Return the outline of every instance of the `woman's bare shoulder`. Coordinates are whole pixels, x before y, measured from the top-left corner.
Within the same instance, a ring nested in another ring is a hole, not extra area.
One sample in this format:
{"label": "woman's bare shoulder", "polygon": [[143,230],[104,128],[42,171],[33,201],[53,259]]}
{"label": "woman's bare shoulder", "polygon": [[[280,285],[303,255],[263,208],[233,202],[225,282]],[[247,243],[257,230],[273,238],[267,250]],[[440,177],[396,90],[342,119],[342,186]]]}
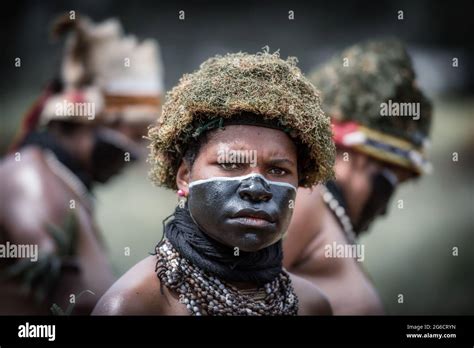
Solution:
{"label": "woman's bare shoulder", "polygon": [[177,300],[176,295],[172,294],[165,286],[161,287],[160,281],[155,271],[156,261],[156,256],[149,256],[138,263],[117,280],[98,302],[92,314],[95,315],[156,315],[181,314],[176,312],[181,310],[181,306]]}
{"label": "woman's bare shoulder", "polygon": [[332,315],[332,309],[329,303],[327,296],[323,293],[321,289],[309,281],[303,278],[296,275],[290,273],[290,276],[294,290],[298,298],[299,304],[298,315]]}

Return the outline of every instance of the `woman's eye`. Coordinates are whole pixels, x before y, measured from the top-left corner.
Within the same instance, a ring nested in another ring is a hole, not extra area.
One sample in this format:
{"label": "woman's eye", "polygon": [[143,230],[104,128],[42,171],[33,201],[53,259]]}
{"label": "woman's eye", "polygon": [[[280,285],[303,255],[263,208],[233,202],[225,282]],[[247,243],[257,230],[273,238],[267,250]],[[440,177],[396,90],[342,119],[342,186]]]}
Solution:
{"label": "woman's eye", "polygon": [[240,168],[239,164],[235,163],[219,163],[220,166],[225,170],[231,170]]}
{"label": "woman's eye", "polygon": [[269,174],[275,175],[278,176],[283,176],[283,175],[287,174],[287,171],[283,169],[275,167],[269,170]]}

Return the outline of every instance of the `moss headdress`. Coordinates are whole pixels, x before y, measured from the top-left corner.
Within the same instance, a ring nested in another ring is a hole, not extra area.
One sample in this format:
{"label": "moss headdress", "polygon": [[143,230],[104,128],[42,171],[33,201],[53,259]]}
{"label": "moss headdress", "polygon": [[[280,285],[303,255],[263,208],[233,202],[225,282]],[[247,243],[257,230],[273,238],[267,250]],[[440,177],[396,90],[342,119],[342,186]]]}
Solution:
{"label": "moss headdress", "polygon": [[[431,122],[432,105],[415,83],[416,76],[409,55],[401,42],[394,39],[370,41],[355,45],[347,49],[310,74],[310,78],[320,91],[324,110],[336,125],[334,130],[336,145],[347,134],[347,144],[353,145],[361,151],[385,161],[405,167],[417,173],[423,172],[428,167],[423,148],[428,139]],[[383,116],[382,105],[407,106],[409,102],[419,105],[419,117],[393,116]]]}
{"label": "moss headdress", "polygon": [[288,132],[298,146],[306,146],[305,156],[310,159],[301,170],[299,185],[309,186],[332,177],[335,151],[331,131],[329,118],[322,111],[318,92],[296,65],[296,58],[281,59],[278,53],[271,54],[265,51],[257,54],[239,53],[213,57],[204,62],[197,71],[183,76],[177,85],[167,95],[160,120],[149,132],[152,170],[151,177],[158,185],[176,189],[176,176],[178,167],[190,141],[198,136],[212,124],[222,126],[223,122],[238,118],[245,114],[261,116],[263,120],[276,122]]}

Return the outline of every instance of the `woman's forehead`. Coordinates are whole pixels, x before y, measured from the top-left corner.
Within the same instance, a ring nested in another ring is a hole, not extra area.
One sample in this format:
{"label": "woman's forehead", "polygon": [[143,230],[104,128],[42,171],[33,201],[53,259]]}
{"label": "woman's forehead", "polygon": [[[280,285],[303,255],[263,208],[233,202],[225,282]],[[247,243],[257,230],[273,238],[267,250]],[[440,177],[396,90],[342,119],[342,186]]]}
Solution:
{"label": "woman's forehead", "polygon": [[254,149],[267,150],[265,149],[281,152],[293,152],[296,150],[296,146],[288,135],[281,130],[261,126],[245,125],[228,125],[223,128],[213,131],[208,134],[208,145],[215,147],[228,147],[234,149]]}

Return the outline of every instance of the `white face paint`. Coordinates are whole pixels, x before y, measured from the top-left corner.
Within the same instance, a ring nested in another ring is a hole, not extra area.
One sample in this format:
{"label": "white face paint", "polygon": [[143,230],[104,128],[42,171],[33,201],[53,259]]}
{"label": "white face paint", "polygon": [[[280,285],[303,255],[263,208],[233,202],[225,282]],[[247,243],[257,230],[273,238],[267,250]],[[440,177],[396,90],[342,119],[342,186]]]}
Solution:
{"label": "white face paint", "polygon": [[278,185],[282,186],[287,187],[294,190],[296,193],[297,189],[295,186],[294,186],[288,183],[281,182],[268,180],[263,176],[260,174],[253,173],[246,175],[242,176],[230,177],[214,177],[206,179],[196,180],[190,183],[189,186],[190,188],[197,185],[209,182],[216,181],[242,181],[249,178],[254,177],[258,177],[265,181],[266,183],[274,185]]}

